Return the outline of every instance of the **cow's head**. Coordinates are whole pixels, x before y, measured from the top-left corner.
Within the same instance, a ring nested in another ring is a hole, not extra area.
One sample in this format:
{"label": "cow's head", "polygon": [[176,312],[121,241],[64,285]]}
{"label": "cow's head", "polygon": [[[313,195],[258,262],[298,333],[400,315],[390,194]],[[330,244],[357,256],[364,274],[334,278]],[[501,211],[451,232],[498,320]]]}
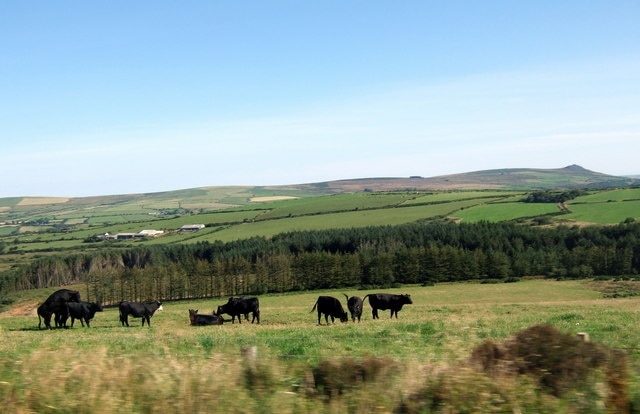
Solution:
{"label": "cow's head", "polygon": [[198,310],[190,309],[189,310],[189,317],[192,325],[195,324],[195,321]]}
{"label": "cow's head", "polygon": [[103,305],[102,307],[101,303],[90,303],[89,307],[91,311],[96,312],[103,312]]}
{"label": "cow's head", "polygon": [[69,301],[74,302],[80,302],[81,300],[79,291],[70,291],[69,294]]}
{"label": "cow's head", "polygon": [[404,304],[411,304],[413,303],[411,298],[410,294],[404,294],[402,295],[401,296],[403,305]]}
{"label": "cow's head", "polygon": [[342,313],[340,317],[341,322],[348,322],[348,313],[346,312],[342,312]]}
{"label": "cow's head", "polygon": [[223,314],[226,313],[229,304],[224,304],[226,305],[220,305],[214,313],[214,315],[218,315],[218,316]]}

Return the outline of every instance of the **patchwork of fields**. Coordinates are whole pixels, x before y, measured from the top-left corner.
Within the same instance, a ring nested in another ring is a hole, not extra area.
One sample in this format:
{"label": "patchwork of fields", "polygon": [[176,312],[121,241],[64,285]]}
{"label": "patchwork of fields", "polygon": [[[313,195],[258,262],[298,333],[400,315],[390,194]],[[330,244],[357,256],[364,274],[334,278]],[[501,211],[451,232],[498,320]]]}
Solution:
{"label": "patchwork of fields", "polygon": [[[185,194],[195,199],[167,199],[123,202],[117,198],[110,204],[86,204],[72,208],[61,203],[29,205],[17,216],[0,226],[0,238],[5,254],[0,257],[0,270],[28,260],[31,255],[57,251],[82,251],[103,246],[103,243],[87,243],[91,238],[101,234],[136,233],[146,229],[164,230],[164,236],[111,242],[111,247],[124,247],[135,244],[192,243],[203,241],[230,241],[257,236],[270,237],[282,232],[402,224],[425,220],[446,219],[468,222],[534,221],[546,224],[615,224],[630,219],[640,219],[640,188],[593,190],[560,206],[553,203],[524,203],[520,201],[526,193],[519,191],[481,190],[428,192],[410,191],[377,193],[367,192],[306,197],[300,192],[286,191],[281,194],[256,194],[248,192],[229,191],[234,198],[246,197],[242,206],[220,208],[219,198],[209,200],[208,208],[186,209],[193,203],[206,204],[207,193]],[[175,231],[185,224],[205,224],[206,228],[194,233],[183,233]],[[271,197],[265,202],[248,202],[251,197]]]}

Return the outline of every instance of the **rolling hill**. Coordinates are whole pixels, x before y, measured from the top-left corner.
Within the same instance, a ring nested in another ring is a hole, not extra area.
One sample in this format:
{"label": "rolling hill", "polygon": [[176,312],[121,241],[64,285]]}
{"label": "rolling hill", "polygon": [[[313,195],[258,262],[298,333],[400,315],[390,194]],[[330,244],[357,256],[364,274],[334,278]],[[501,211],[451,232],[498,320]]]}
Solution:
{"label": "rolling hill", "polygon": [[529,168],[495,169],[431,177],[389,178],[368,178],[364,179],[335,181],[326,183],[327,188],[345,191],[362,191],[366,190],[381,191],[389,191],[413,189],[420,190],[498,189],[527,191],[536,190],[552,190],[582,188],[593,188],[622,187],[640,184],[640,180],[634,178],[613,176],[588,170],[578,165],[572,165],[557,169],[537,169]]}
{"label": "rolling hill", "polygon": [[[640,219],[637,213],[640,202],[640,180],[600,174],[575,165],[559,169],[509,169],[481,171],[428,178],[417,177],[356,179],[282,186],[246,186],[206,187],[154,193],[72,198],[24,197],[0,198],[0,270],[26,262],[42,254],[67,253],[99,249],[106,246],[124,248],[132,244],[162,244],[230,241],[258,236],[271,237],[283,232],[390,225],[442,219],[468,222],[485,221],[498,222],[507,221],[530,222],[538,224],[615,224],[623,221]],[[522,202],[527,194],[538,190],[555,190],[560,193],[579,188],[581,196],[563,203],[553,202]],[[180,231],[182,226],[198,224],[205,228],[193,233]],[[114,235],[119,240],[114,243],[108,242]],[[145,237],[161,233],[162,237]]]}
{"label": "rolling hill", "polygon": [[422,191],[490,189],[513,190],[523,191],[586,188],[597,189],[640,185],[640,179],[607,175],[589,170],[577,165],[573,165],[556,169],[543,169],[523,168],[486,170],[431,177],[391,177],[348,179],[314,183],[271,186],[214,186],[153,193],[114,195],[69,198],[61,197],[22,197],[0,198],[0,222],[45,215],[53,215],[70,210],[97,210],[112,209],[117,206],[136,205],[172,213],[182,210],[214,210],[250,204],[257,198],[266,197],[294,197],[301,198],[315,196],[367,191],[398,191],[417,190]]}

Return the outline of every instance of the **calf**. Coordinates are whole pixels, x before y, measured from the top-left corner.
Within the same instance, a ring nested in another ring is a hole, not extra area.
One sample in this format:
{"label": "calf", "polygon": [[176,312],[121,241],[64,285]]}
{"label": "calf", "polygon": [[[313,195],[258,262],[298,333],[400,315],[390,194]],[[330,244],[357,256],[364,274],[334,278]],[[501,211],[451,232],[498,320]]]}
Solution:
{"label": "calf", "polygon": [[240,324],[241,322],[241,315],[245,315],[245,320],[248,320],[248,314],[252,312],[252,319],[251,323],[255,322],[260,323],[260,316],[259,301],[257,297],[245,298],[247,297],[235,298],[231,297],[226,304],[217,307],[217,311],[213,314],[219,316],[226,313],[232,317],[232,323],[235,323],[235,317],[237,316]]}
{"label": "calf", "polygon": [[198,314],[198,310],[189,309],[189,315],[190,321],[192,326],[217,325],[222,325],[224,321],[222,317],[216,315]]}
{"label": "calf", "polygon": [[378,309],[385,310],[390,309],[391,317],[392,319],[395,314],[397,320],[397,314],[399,310],[401,310],[404,304],[413,304],[412,300],[409,294],[398,295],[396,294],[385,294],[380,293],[376,294],[369,294],[364,297],[363,300],[369,297],[369,302],[372,308],[373,319],[379,319],[378,314]]}
{"label": "calf", "polygon": [[329,296],[319,296],[313,307],[311,311],[312,313],[317,307],[318,317],[318,325],[321,325],[321,315],[324,314],[325,320],[328,326],[328,319],[330,316],[333,324],[335,322],[335,318],[339,318],[341,322],[348,322],[348,317],[347,312],[345,312],[340,301],[336,298]]}
{"label": "calf", "polygon": [[121,301],[119,305],[119,315],[122,326],[129,326],[128,319],[129,315],[142,318],[142,327],[145,323],[145,320],[150,328],[150,319],[157,310],[162,310],[162,304],[158,301],[146,303]]}
{"label": "calf", "polygon": [[363,305],[363,301],[360,297],[356,296],[349,297],[348,295],[344,294],[347,299],[347,307],[351,315],[352,320],[354,323],[357,317],[359,323],[362,315]]}
{"label": "calf", "polygon": [[102,312],[103,308],[100,304],[92,302],[81,302],[77,303],[73,302],[68,303],[69,315],[71,318],[71,328],[74,325],[75,319],[79,319],[84,328],[85,322],[87,327],[90,327],[90,320],[94,318],[96,312]]}

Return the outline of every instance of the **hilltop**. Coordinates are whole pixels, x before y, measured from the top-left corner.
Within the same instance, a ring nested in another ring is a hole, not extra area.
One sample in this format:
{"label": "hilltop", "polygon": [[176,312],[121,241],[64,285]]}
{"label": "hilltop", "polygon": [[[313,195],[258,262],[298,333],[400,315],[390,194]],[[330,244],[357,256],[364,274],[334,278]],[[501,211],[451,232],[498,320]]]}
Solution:
{"label": "hilltop", "polygon": [[405,178],[367,178],[363,179],[334,181],[326,183],[327,188],[345,191],[388,191],[414,189],[419,190],[469,190],[492,189],[517,190],[529,191],[534,190],[558,190],[562,189],[623,187],[640,184],[640,180],[634,178],[613,176],[589,170],[577,165],[571,165],[566,167],[557,169],[544,169],[522,168],[484,170],[478,171],[431,177],[422,177],[416,176]]}

